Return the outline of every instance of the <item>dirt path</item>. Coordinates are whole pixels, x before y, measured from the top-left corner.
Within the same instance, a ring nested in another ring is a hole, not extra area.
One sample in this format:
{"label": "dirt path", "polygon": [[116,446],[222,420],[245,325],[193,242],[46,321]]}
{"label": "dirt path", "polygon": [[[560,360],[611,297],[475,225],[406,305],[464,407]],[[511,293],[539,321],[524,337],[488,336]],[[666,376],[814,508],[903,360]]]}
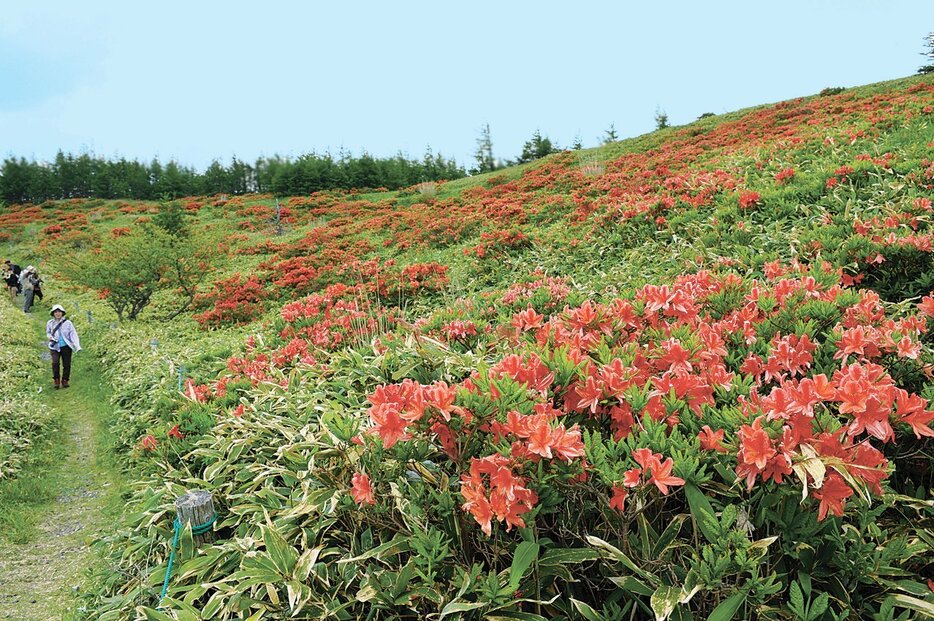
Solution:
{"label": "dirt path", "polygon": [[45,402],[62,421],[62,430],[53,441],[59,445],[50,449],[53,463],[38,466],[39,472],[32,473],[36,497],[26,499],[12,510],[35,516],[34,525],[26,530],[31,534],[27,543],[13,542],[0,534],[0,619],[31,620],[60,619],[72,600],[72,595],[90,561],[89,542],[96,531],[108,525],[107,507],[114,508],[120,479],[115,468],[106,462],[101,447],[106,436],[106,414],[109,409],[109,391],[93,357],[86,351],[75,355],[72,373],[72,387],[52,391],[50,370],[48,385],[43,391]]}

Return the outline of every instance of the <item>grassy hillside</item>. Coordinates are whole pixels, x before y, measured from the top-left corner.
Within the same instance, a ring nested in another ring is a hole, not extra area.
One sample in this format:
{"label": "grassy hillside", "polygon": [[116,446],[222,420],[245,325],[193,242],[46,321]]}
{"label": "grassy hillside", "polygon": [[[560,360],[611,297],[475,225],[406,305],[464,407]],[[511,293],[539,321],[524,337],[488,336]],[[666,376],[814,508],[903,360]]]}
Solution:
{"label": "grassy hillside", "polygon": [[157,293],[136,322],[116,322],[111,309],[116,287],[83,287],[80,281],[115,245],[146,242],[160,209],[155,203],[79,200],[0,209],[0,236],[20,264],[38,263],[56,283],[58,298],[96,317],[81,328],[94,336],[115,388],[116,432],[138,482],[123,523],[101,543],[102,565],[82,594],[78,618],[164,618],[156,609],[172,536],[173,499],[187,489],[210,489],[218,505],[217,543],[195,552],[184,536],[165,604],[181,618],[539,618],[920,619],[934,608],[934,576],[933,340],[934,78],[918,77],[757,107],[589,150],[565,153],[493,174],[383,193],[323,193],[286,199],[277,231],[273,196],[193,197],[183,201],[190,244],[204,255],[194,309],[166,321],[185,295],[171,286]]}

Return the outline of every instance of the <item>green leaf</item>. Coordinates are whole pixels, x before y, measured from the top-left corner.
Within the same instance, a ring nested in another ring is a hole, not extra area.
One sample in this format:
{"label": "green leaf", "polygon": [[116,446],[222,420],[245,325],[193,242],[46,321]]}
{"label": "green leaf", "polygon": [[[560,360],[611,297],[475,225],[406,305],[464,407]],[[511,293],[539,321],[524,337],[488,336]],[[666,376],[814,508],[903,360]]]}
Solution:
{"label": "green leaf", "polygon": [[407,540],[397,535],[390,541],[368,550],[364,553],[355,557],[337,560],[338,564],[354,563],[374,557],[384,559],[389,556],[409,551],[411,548]]}
{"label": "green leaf", "polygon": [[409,584],[415,576],[415,570],[414,561],[410,560],[401,570],[396,576],[391,588],[391,594],[394,599],[398,600],[401,598],[407,601],[408,597],[401,597],[408,593]]}
{"label": "green leaf", "polygon": [[146,607],[138,606],[136,610],[137,615],[143,614],[147,621],[174,621],[173,617],[170,616],[156,610]]}
{"label": "green leaf", "polygon": [[263,538],[267,553],[272,561],[277,571],[284,576],[290,576],[294,569],[298,559],[298,554],[296,550],[286,542],[282,535],[274,528],[270,526],[262,526]]}
{"label": "green leaf", "polygon": [[652,558],[659,559],[672,541],[676,538],[680,531],[684,522],[689,516],[686,514],[679,514],[673,518],[671,522],[662,534],[658,538],[651,552]]}
{"label": "green leaf", "polygon": [[672,587],[667,585],[663,585],[658,587],[651,597],[650,603],[655,616],[656,621],[665,621],[671,614],[677,605],[682,593],[681,588]]}
{"label": "green leaf", "polygon": [[507,621],[511,620],[526,621],[549,621],[545,617],[533,613],[519,612],[503,612],[496,615],[488,615],[485,617],[486,621]]}
{"label": "green leaf", "polygon": [[829,603],[829,593],[821,593],[812,604],[808,616],[812,619],[817,619],[824,614],[828,607]]}
{"label": "green leaf", "polygon": [[698,528],[704,537],[711,543],[715,543],[719,540],[720,536],[719,528],[713,527],[717,522],[716,515],[712,506],[706,496],[697,486],[692,483],[687,483],[684,487],[685,494],[687,498],[691,511]]}
{"label": "green leaf", "polygon": [[896,605],[905,608],[928,615],[929,617],[934,618],[934,603],[923,600],[906,595],[899,594],[892,596],[892,599]]}
{"label": "green leaf", "polygon": [[645,517],[644,513],[640,513],[638,517],[638,529],[641,546],[641,555],[644,557],[650,557],[652,546],[652,541],[657,540],[658,536]]}
{"label": "green leaf", "polygon": [[589,621],[604,621],[604,617],[589,605],[573,598],[570,598],[571,603],[577,612]]}
{"label": "green leaf", "polygon": [[797,582],[792,582],[789,591],[790,602],[789,607],[795,614],[802,618],[805,616],[805,606],[802,592]]}
{"label": "green leaf", "polygon": [[486,602],[450,602],[443,608],[439,617],[439,621],[449,614],[459,613],[477,609],[489,604]]}
{"label": "green leaf", "polygon": [[582,548],[552,548],[545,551],[541,556],[539,560],[539,565],[572,564],[600,559],[600,555],[592,549]]}
{"label": "green leaf", "polygon": [[220,612],[225,605],[225,596],[220,592],[216,592],[208,601],[204,606],[202,610],[202,615],[204,618],[211,619],[220,616]]}
{"label": "green leaf", "polygon": [[625,576],[621,577],[610,577],[609,580],[621,588],[632,593],[644,596],[649,597],[654,593],[653,589],[633,576]]}
{"label": "green leaf", "polygon": [[509,583],[517,588],[523,576],[530,566],[538,557],[540,548],[539,544],[533,542],[523,541],[517,547],[510,570]]}
{"label": "green leaf", "polygon": [[810,575],[802,571],[798,571],[798,581],[800,582],[801,590],[803,595],[810,596],[811,590],[811,579]]}
{"label": "green leaf", "polygon": [[597,537],[588,535],[585,538],[588,543],[602,551],[608,554],[609,557],[623,564],[624,566],[640,576],[650,581],[653,585],[657,585],[659,581],[654,575],[639,567],[624,553],[616,547]]}
{"label": "green leaf", "polygon": [[746,600],[747,593],[743,592],[738,592],[733,595],[722,602],[713,610],[708,618],[708,621],[730,621]]}

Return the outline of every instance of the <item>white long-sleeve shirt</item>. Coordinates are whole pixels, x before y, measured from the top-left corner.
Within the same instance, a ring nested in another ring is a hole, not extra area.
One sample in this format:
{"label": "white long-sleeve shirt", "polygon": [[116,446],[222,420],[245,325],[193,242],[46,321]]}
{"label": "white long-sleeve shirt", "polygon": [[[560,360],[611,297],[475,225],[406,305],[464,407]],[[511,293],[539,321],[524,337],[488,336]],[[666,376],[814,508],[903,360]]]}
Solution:
{"label": "white long-sleeve shirt", "polygon": [[[52,318],[47,322],[46,331],[49,342],[49,348],[56,351],[60,351],[60,342],[62,341],[75,352],[81,351],[80,341],[78,335],[72,322],[66,318],[59,319]],[[52,333],[61,321],[61,326],[53,335]]]}

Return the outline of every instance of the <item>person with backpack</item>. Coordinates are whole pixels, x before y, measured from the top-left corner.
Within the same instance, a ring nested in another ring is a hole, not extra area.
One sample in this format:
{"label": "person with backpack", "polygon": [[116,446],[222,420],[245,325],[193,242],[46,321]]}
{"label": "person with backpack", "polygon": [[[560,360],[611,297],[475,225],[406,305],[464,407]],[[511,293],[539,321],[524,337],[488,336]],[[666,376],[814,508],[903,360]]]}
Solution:
{"label": "person with backpack", "polygon": [[35,289],[39,287],[39,278],[38,273],[35,267],[30,265],[20,274],[19,281],[21,285],[24,296],[24,304],[23,309],[25,313],[30,313],[36,293]]}
{"label": "person with backpack", "polygon": [[48,339],[48,346],[51,352],[54,389],[69,387],[72,354],[81,350],[79,337],[72,322],[65,317],[66,311],[61,305],[57,304],[52,307],[50,313],[52,317],[47,323],[46,332]]}
{"label": "person with backpack", "polygon": [[11,299],[15,303],[19,290],[19,277],[21,273],[21,268],[8,259],[4,261],[3,278],[8,289]]}
{"label": "person with backpack", "polygon": [[35,277],[36,275],[36,280],[34,288],[34,298],[42,301],[44,297],[43,291],[41,289],[42,283],[44,282],[36,270]]}

